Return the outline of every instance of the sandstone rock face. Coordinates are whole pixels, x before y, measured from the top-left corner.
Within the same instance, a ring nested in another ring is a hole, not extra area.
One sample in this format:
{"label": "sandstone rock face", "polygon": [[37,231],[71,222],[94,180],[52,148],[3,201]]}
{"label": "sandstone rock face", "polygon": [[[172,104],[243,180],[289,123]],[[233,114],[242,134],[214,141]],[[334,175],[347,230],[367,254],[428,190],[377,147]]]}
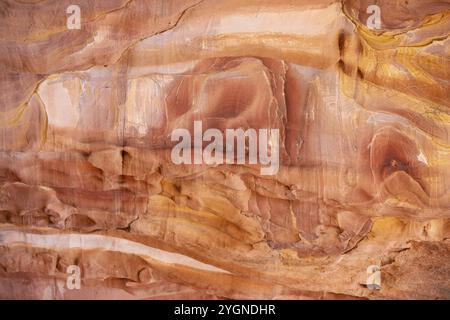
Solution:
{"label": "sandstone rock face", "polygon": [[[0,1],[0,298],[65,299],[123,298],[128,299],[345,299],[450,299],[450,0],[412,0],[408,1],[258,0],[101,0]],[[184,128],[194,135],[195,121],[201,121],[204,130],[215,128],[224,134],[227,129],[279,129],[279,170],[273,175],[261,175],[260,164],[176,164],[171,157],[173,130]],[[69,5],[80,7],[81,29],[68,29]],[[373,290],[367,280],[369,266],[378,266],[382,277],[378,290]],[[368,27],[368,6],[377,4],[381,18],[380,28]],[[67,286],[70,266],[78,267],[80,288]]]}

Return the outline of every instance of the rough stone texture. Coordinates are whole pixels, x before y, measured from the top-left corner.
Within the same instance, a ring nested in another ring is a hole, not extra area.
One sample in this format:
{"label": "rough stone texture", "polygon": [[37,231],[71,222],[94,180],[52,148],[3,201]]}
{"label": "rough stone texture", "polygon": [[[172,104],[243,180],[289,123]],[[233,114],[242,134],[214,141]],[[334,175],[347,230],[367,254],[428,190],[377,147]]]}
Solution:
{"label": "rough stone texture", "polygon": [[[400,298],[450,299],[450,15],[450,1],[422,0],[374,0],[381,8],[382,30],[368,30],[366,8],[372,1],[289,0],[193,0],[47,0],[1,0],[0,11],[0,298],[66,299],[93,298],[216,299],[223,298],[285,299]],[[255,165],[174,165],[170,159],[172,129],[191,128],[194,120],[202,120],[205,128],[279,128],[281,167],[276,176],[262,176]],[[66,29],[66,8],[75,2],[81,7],[82,30]],[[366,288],[366,268],[380,264],[382,279],[380,291]],[[73,264],[81,267],[81,290],[66,289],[67,267]]]}

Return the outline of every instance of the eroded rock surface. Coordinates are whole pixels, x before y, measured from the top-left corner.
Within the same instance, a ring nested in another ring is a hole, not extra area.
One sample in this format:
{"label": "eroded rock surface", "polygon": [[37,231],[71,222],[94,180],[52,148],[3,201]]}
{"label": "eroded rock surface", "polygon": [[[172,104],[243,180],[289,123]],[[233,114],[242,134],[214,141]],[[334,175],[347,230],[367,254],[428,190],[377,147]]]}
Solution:
{"label": "eroded rock surface", "polygon": [[[129,0],[99,1],[77,0],[82,16],[81,30],[67,30],[67,7],[75,1],[26,1],[1,0],[0,8],[0,298],[66,299],[89,298],[221,299],[226,298],[281,299],[403,298],[450,299],[450,282],[450,1],[375,1],[381,11],[381,30],[367,28],[369,1],[302,0],[298,1]],[[259,165],[236,164],[208,165],[175,165],[171,160],[171,131],[182,127],[193,133],[194,121],[202,121],[203,129],[278,129],[280,133],[280,167],[276,176],[261,175]],[[366,287],[367,268],[373,264],[381,267],[381,290],[372,290]],[[81,267],[81,289],[68,290],[66,282],[68,265]]]}

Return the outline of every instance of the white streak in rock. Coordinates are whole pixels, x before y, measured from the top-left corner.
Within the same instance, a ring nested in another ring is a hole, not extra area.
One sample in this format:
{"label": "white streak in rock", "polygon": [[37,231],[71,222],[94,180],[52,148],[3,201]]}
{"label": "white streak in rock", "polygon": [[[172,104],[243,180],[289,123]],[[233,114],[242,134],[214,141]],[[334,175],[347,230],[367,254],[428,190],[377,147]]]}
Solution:
{"label": "white streak in rock", "polygon": [[29,233],[18,231],[8,230],[0,231],[0,245],[16,245],[23,244],[55,250],[65,250],[78,248],[84,250],[92,250],[97,249],[111,251],[121,252],[150,258],[159,262],[170,264],[179,264],[207,271],[226,273],[230,272],[199,261],[184,255],[170,252],[147,246],[143,244],[125,239],[111,236],[88,234],[41,234]]}

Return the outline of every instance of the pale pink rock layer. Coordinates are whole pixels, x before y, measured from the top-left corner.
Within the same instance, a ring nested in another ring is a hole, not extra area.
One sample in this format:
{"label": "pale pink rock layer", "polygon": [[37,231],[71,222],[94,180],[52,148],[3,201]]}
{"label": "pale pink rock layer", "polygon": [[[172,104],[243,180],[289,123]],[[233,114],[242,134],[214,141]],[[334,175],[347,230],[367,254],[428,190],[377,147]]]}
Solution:
{"label": "pale pink rock layer", "polygon": [[[6,1],[0,1],[0,298],[67,299],[123,298],[128,299],[249,299],[394,299],[403,298],[450,299],[450,41],[450,1],[375,1],[381,8],[382,30],[368,30],[366,9],[372,1],[253,0],[201,1],[77,0],[82,16],[82,30],[66,29],[66,9],[73,1]],[[261,176],[258,165],[174,165],[171,160],[171,131],[179,127],[192,131],[194,121],[201,121],[206,128],[280,129],[280,171],[274,176]],[[366,288],[367,268],[371,265],[381,265],[381,290]],[[66,283],[68,265],[81,267],[81,290],[67,290]]]}

